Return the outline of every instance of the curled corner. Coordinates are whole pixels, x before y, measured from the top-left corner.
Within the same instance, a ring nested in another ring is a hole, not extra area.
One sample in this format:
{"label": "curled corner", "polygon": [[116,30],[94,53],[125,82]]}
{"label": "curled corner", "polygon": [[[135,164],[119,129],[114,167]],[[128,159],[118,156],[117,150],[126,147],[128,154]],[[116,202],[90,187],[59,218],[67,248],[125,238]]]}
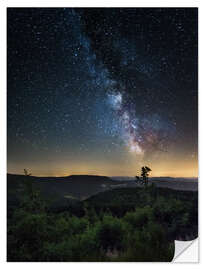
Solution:
{"label": "curled corner", "polygon": [[175,240],[175,252],[174,257],[172,261],[173,262],[189,262],[198,263],[198,238],[195,239],[191,241],[179,241]]}

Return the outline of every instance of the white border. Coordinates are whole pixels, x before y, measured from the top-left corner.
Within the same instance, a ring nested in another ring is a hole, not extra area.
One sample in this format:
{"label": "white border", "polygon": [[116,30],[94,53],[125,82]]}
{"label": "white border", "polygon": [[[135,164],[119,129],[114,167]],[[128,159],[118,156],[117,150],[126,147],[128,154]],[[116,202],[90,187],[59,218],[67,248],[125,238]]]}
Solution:
{"label": "white border", "polygon": [[98,0],[86,0],[60,0],[56,1],[40,0],[31,1],[21,0],[6,0],[8,1],[4,1],[4,6],[11,7],[197,7],[199,2],[200,1],[182,0],[161,1],[147,0],[133,1],[125,0],[127,1],[111,0],[112,1],[106,0],[102,0],[104,1]]}
{"label": "white border", "polygon": [[[9,7],[199,7],[199,48],[203,48],[202,38],[200,35],[202,29],[202,20],[203,16],[201,9],[200,1],[177,0],[165,1],[147,1],[143,0],[137,1],[119,1],[113,0],[109,1],[105,0],[96,2],[94,1],[61,0],[55,1],[42,0],[28,1],[3,0],[0,4],[0,35],[1,39],[0,46],[0,57],[2,66],[0,70],[0,122],[3,126],[0,133],[0,193],[0,221],[0,259],[1,267],[10,269],[12,267],[23,269],[27,269],[27,263],[6,263],[6,8]],[[201,260],[199,264],[190,264],[152,263],[45,263],[29,263],[29,269],[35,269],[36,267],[47,267],[51,270],[59,266],[65,269],[73,267],[77,269],[77,268],[81,267],[89,270],[97,268],[97,270],[110,267],[115,267],[119,270],[125,268],[133,269],[141,267],[148,269],[149,267],[152,269],[161,269],[171,267],[180,269],[180,267],[184,267],[184,269],[199,269],[201,266]],[[203,132],[203,127],[200,120],[203,115],[203,106],[201,109],[202,95],[200,90],[201,84],[201,74],[199,77],[199,139]],[[202,146],[201,141],[199,141],[199,175],[201,175],[201,156]],[[202,223],[201,221],[202,217],[199,210],[199,229]],[[200,65],[200,61],[202,57],[201,51],[199,49],[199,67]],[[199,205],[201,205],[201,193],[200,191],[199,200]],[[201,185],[199,184],[199,189]],[[202,255],[201,249],[200,251]]]}

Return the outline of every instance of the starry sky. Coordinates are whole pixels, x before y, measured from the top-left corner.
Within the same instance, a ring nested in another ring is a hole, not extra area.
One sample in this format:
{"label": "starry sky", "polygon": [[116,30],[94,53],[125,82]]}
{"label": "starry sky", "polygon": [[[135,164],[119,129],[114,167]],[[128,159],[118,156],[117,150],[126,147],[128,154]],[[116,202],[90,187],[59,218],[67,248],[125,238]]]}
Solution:
{"label": "starry sky", "polygon": [[52,8],[8,8],[7,16],[7,168],[9,173],[22,173],[25,167],[34,175],[49,176],[58,176],[74,174],[92,174],[114,176],[135,176],[142,166],[147,165],[152,169],[152,176],[196,177],[198,173],[197,151],[198,147],[198,10],[193,8]]}

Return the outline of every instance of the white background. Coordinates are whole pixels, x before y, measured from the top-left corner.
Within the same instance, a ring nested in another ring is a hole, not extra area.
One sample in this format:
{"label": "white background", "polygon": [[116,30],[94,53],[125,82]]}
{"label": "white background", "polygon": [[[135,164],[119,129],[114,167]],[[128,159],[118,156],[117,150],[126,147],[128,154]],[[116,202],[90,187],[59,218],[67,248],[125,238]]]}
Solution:
{"label": "white background", "polygon": [[[137,1],[131,1],[127,0],[123,1],[115,0],[108,1],[104,0],[100,1],[81,1],[73,0],[59,1],[37,0],[33,1],[29,0],[19,1],[18,0],[8,1],[4,0],[0,2],[0,62],[1,66],[0,73],[0,122],[1,126],[0,131],[0,265],[1,269],[7,268],[9,269],[13,268],[18,269],[32,269],[48,267],[51,270],[59,267],[63,269],[78,268],[91,270],[96,268],[98,270],[106,268],[126,269],[133,269],[137,268],[148,269],[167,269],[170,267],[180,269],[180,268],[187,269],[197,269],[202,268],[201,264],[202,256],[201,244],[199,239],[199,254],[200,262],[199,264],[183,263],[7,263],[6,260],[6,171],[7,173],[6,164],[7,160],[6,153],[6,91],[7,88],[6,83],[6,26],[6,8],[9,7],[199,7],[199,47],[203,49],[202,34],[203,14],[200,1],[184,1],[177,0],[163,1],[147,1],[143,0]],[[203,137],[203,127],[202,123],[203,113],[203,103],[201,87],[202,85],[201,72],[201,66],[202,54],[200,48],[199,51],[199,138]],[[201,140],[199,140],[199,202],[199,206],[201,206],[201,190],[202,160],[201,156],[203,150]],[[199,228],[201,228],[202,215],[199,209]],[[199,237],[200,239],[201,230],[199,230]]]}

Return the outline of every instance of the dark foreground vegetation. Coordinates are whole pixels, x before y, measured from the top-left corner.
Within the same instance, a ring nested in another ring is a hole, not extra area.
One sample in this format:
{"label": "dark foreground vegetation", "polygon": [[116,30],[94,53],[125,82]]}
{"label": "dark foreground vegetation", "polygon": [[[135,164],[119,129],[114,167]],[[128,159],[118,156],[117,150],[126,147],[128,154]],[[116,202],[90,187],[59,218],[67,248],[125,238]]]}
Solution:
{"label": "dark foreground vegetation", "polygon": [[183,191],[178,191],[150,186],[131,188],[121,188],[102,192],[83,201],[67,199],[66,205],[55,207],[42,196],[38,190],[33,186],[28,175],[21,184],[18,190],[18,203],[12,205],[11,208],[8,202],[7,247],[8,248],[7,257],[8,261],[127,261],[172,261],[174,254],[174,239],[191,240],[197,237],[197,217],[198,213],[197,198],[197,192]]}

